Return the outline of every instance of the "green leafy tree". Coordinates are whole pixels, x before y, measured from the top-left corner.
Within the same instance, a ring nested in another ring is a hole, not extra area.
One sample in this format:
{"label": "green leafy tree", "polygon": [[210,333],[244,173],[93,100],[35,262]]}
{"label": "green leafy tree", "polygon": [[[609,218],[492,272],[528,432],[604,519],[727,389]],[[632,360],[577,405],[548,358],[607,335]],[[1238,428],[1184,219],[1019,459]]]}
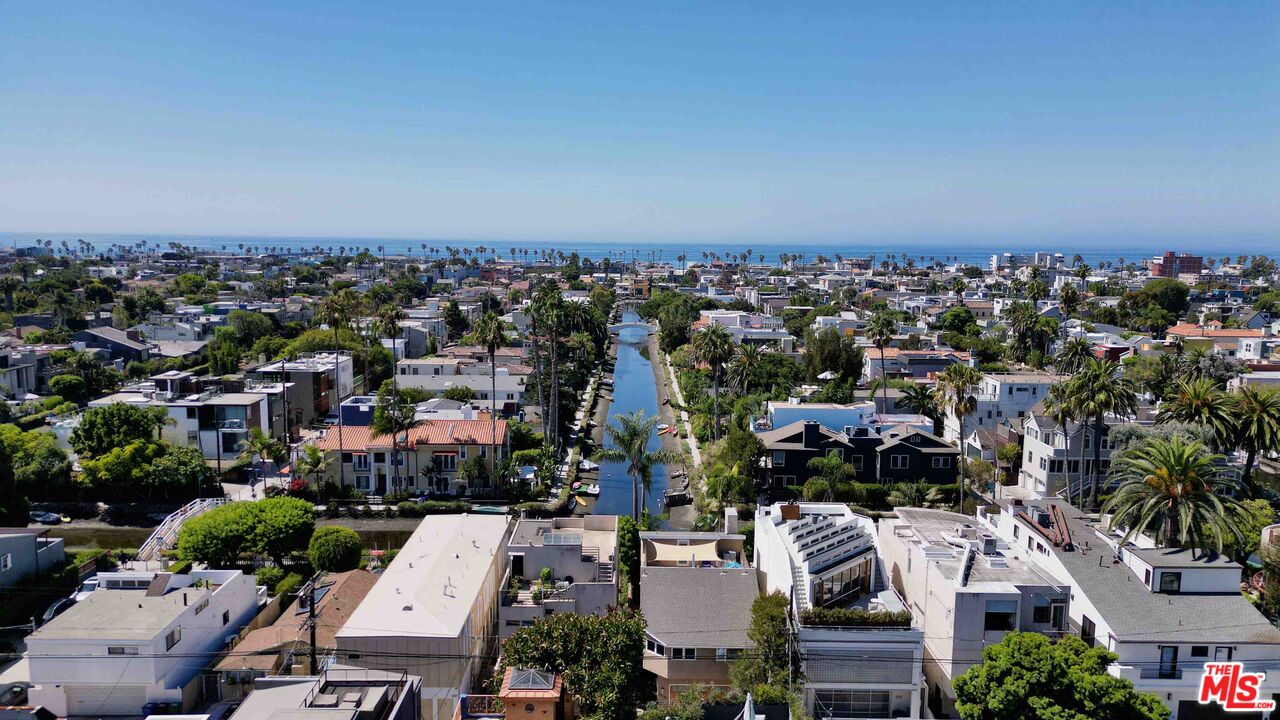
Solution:
{"label": "green leafy tree", "polygon": [[158,437],[161,429],[170,422],[164,407],[140,407],[123,403],[113,403],[104,407],[88,409],[83,415],[80,423],[71,434],[70,444],[78,455],[92,457],[98,456],[137,441],[150,441]]}
{"label": "green leafy tree", "polygon": [[803,353],[805,371],[810,379],[814,379],[826,372],[834,373],[838,382],[857,381],[861,378],[865,364],[865,351],[858,345],[853,337],[844,335],[834,328],[829,328],[817,333],[810,332],[806,337]]}
{"label": "green leafy tree", "polygon": [[982,661],[954,680],[958,713],[963,720],[1165,720],[1170,714],[1168,708],[1154,694],[1137,692],[1130,681],[1111,676],[1107,668],[1118,656],[1102,648],[1090,647],[1077,637],[1069,636],[1055,643],[1039,633],[1014,631],[1007,634],[1000,643],[984,648]]}
{"label": "green leafy tree", "polygon": [[78,404],[82,404],[88,399],[87,386],[83,378],[75,375],[66,374],[53,376],[49,380],[49,388],[52,393]]}
{"label": "green leafy tree", "polygon": [[752,649],[730,664],[730,678],[733,686],[739,693],[754,692],[756,688],[763,686],[783,688],[788,685],[792,671],[797,665],[797,660],[790,651],[790,628],[788,618],[789,602],[786,596],[777,591],[757,597],[753,602],[748,636],[752,643]]}
{"label": "green leafy tree", "polygon": [[1103,508],[1103,514],[1112,514],[1109,523],[1112,528],[1125,528],[1125,542],[1140,534],[1151,535],[1168,547],[1214,548],[1219,552],[1223,551],[1223,538],[1242,539],[1236,522],[1242,510],[1234,495],[1241,488],[1214,463],[1223,460],[1222,456],[1209,454],[1198,442],[1185,443],[1180,440],[1153,442],[1120,458],[1116,464],[1121,483]]}
{"label": "green leafy tree", "polygon": [[213,338],[206,347],[206,354],[210,374],[219,376],[236,373],[239,369],[241,349],[237,342],[234,331],[227,327],[220,327],[215,330]]}
{"label": "green leafy tree", "polygon": [[614,612],[604,615],[583,615],[559,613],[538,620],[533,626],[521,628],[503,643],[503,651],[494,682],[499,684],[507,667],[531,668],[553,672],[562,679],[565,692],[577,699],[582,716],[599,720],[635,720],[636,710],[652,692],[652,680],[647,680],[642,667],[645,622],[640,615],[630,612]]}
{"label": "green leafy tree", "polygon": [[247,504],[251,508],[253,532],[250,536],[253,550],[271,558],[278,565],[283,565],[284,556],[305,549],[314,531],[314,510],[311,504],[298,498],[279,496]]}
{"label": "green leafy tree", "polygon": [[239,348],[246,349],[253,347],[258,340],[272,335],[277,332],[275,322],[263,313],[236,309],[229,313],[226,320],[226,325],[231,331],[231,336]]}
{"label": "green leafy tree", "polygon": [[52,433],[39,431],[24,431],[12,424],[0,425],[0,442],[11,461],[14,478],[22,495],[31,499],[43,500],[67,497],[74,491],[71,476],[71,460]]}
{"label": "green leafy tree", "polygon": [[198,495],[212,475],[200,449],[190,446],[164,443],[165,452],[152,461],[149,470],[148,484],[168,496],[182,496],[189,490]]}
{"label": "green leafy tree", "polygon": [[715,421],[712,435],[713,439],[718,439],[720,435],[720,378],[724,365],[732,358],[734,351],[733,341],[724,326],[713,322],[695,334],[692,340],[694,351],[699,360],[708,364],[712,372],[713,394],[713,410]]}
{"label": "green leafy tree", "polygon": [[446,389],[443,395],[445,399],[461,402],[468,402],[475,399],[476,395],[475,391],[469,387],[465,386],[455,386]]}
{"label": "green leafy tree", "polygon": [[178,533],[177,550],[180,558],[196,562],[202,562],[216,568],[230,567],[235,564],[253,531],[254,515],[245,509],[250,503],[241,502],[220,506],[185,521]]}
{"label": "green leafy tree", "polygon": [[360,568],[362,556],[362,545],[358,533],[351,529],[338,526],[325,526],[317,529],[311,537],[308,548],[309,559],[314,569],[327,572],[343,572]]}
{"label": "green leafy tree", "polygon": [[634,519],[626,515],[618,517],[617,527],[618,541],[618,563],[626,578],[629,585],[629,604],[632,609],[637,609],[639,605],[640,559],[640,546],[639,527]]}
{"label": "green leafy tree", "polygon": [[8,450],[4,445],[0,443],[0,526],[15,527],[25,527],[30,521],[28,514],[29,506],[27,499],[20,491],[13,472],[12,459]]}

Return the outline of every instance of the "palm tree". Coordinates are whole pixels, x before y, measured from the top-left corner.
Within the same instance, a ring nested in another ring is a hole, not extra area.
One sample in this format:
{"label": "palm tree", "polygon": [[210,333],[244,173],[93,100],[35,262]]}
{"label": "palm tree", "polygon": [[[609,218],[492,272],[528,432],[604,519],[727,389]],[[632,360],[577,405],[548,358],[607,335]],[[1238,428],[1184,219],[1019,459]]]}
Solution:
{"label": "palm tree", "polygon": [[1228,446],[1234,433],[1234,404],[1232,398],[1224,393],[1209,379],[1179,381],[1176,385],[1174,395],[1161,405],[1157,417],[1157,423],[1180,422],[1202,425],[1212,432],[1214,447],[1220,449]]}
{"label": "palm tree", "polygon": [[546,282],[541,285],[535,295],[533,307],[534,314],[538,317],[537,323],[547,335],[550,355],[549,384],[549,407],[543,407],[543,413],[547,416],[549,437],[553,448],[559,449],[558,403],[559,397],[557,359],[560,327],[564,319],[564,302],[558,286],[553,282]]}
{"label": "palm tree", "polygon": [[[1083,439],[1084,425],[1080,420],[1079,408],[1069,393],[1070,387],[1065,383],[1058,383],[1051,386],[1044,402],[1046,415],[1057,425],[1066,442],[1069,455],[1070,443],[1068,438],[1076,432],[1070,432],[1070,425],[1077,422],[1077,430]],[[1081,503],[1083,502],[1083,441],[1080,445],[1077,482]],[[1067,502],[1074,505],[1072,486],[1069,470],[1069,457],[1067,459],[1065,489]]]}
{"label": "palm tree", "polygon": [[[394,349],[394,343],[399,337],[401,333],[401,325],[407,318],[407,314],[403,308],[397,305],[389,303],[384,305],[379,309],[376,321],[378,335],[392,340]],[[398,490],[400,486],[399,459],[399,434],[392,434],[392,461],[393,487]],[[391,376],[392,388],[392,403],[399,403],[398,382],[398,369],[393,364]],[[395,354],[393,349],[393,359]]]}
{"label": "palm tree", "polygon": [[1225,475],[1215,463],[1222,460],[1222,456],[1209,453],[1196,441],[1154,440],[1144,447],[1133,451],[1117,461],[1121,483],[1103,508],[1103,514],[1110,513],[1109,528],[1125,527],[1124,543],[1141,534],[1150,534],[1167,547],[1205,548],[1211,545],[1220,553],[1223,548],[1223,539],[1229,536],[1239,540],[1242,534],[1235,520],[1241,504],[1233,496],[1242,486]]}
{"label": "palm tree", "polygon": [[312,487],[318,491],[322,486],[322,474],[329,464],[329,460],[323,451],[313,445],[304,445],[297,461],[297,471],[300,476],[311,479]]}
{"label": "palm tree", "polygon": [[1130,381],[1120,373],[1120,366],[1113,361],[1093,358],[1070,380],[1067,392],[1080,418],[1089,418],[1092,430],[1093,466],[1087,507],[1094,508],[1101,481],[1101,459],[1102,441],[1106,415],[1128,416],[1136,413],[1137,397]]}
{"label": "palm tree", "polygon": [[933,434],[942,435],[942,418],[939,412],[939,396],[936,390],[920,383],[908,382],[901,387],[902,393],[900,403],[915,413],[930,418],[933,423]]}
{"label": "palm tree", "polygon": [[743,394],[748,393],[753,387],[754,376],[761,363],[762,352],[758,345],[745,344],[737,346],[735,354],[726,371],[726,382],[736,391]]}
{"label": "palm tree", "polygon": [[1079,371],[1089,359],[1095,357],[1092,345],[1086,337],[1075,337],[1064,342],[1055,355],[1053,361],[1056,372],[1064,374],[1072,374]]}
{"label": "palm tree", "polygon": [[650,450],[648,446],[658,420],[658,416],[649,416],[641,409],[634,412],[617,416],[614,423],[606,426],[606,433],[613,446],[599,450],[595,455],[597,462],[612,461],[628,463],[627,473],[633,480],[633,519],[640,520],[640,495],[642,490],[647,498],[652,482],[652,472],[655,465],[678,462],[680,455],[664,449]]}
{"label": "palm tree", "polygon": [[964,425],[964,418],[976,409],[976,398],[971,392],[981,382],[982,374],[974,368],[958,363],[954,363],[946,368],[938,380],[938,384],[943,406],[950,410],[958,419],[959,426],[960,472],[960,480],[962,484],[966,481],[966,455]]}
{"label": "palm tree", "polygon": [[491,375],[491,428],[490,473],[491,478],[496,478],[495,472],[497,447],[496,442],[496,423],[498,408],[496,389],[496,353],[498,349],[505,346],[507,342],[506,330],[503,323],[495,313],[490,311],[477,322],[473,330],[476,343],[485,348],[489,356]]}
{"label": "palm tree", "polygon": [[[349,288],[327,297],[321,305],[321,314],[325,321],[332,328],[334,337],[334,354],[336,359],[341,350],[340,330],[351,318],[357,303],[356,296]],[[337,424],[339,444],[339,487],[345,487],[345,468],[341,458],[346,449],[343,440],[343,424],[342,413],[339,411]],[[335,387],[337,383],[337,366],[335,362]]]}
{"label": "palm tree", "polygon": [[[880,352],[881,377],[886,381],[888,380],[886,367],[885,350],[889,345],[897,329],[897,322],[885,312],[876,312],[869,320],[865,330],[866,336]],[[887,397],[887,384],[882,389],[883,411],[888,412],[889,408]]]}
{"label": "palm tree", "polygon": [[1253,385],[1243,385],[1233,394],[1235,441],[1236,445],[1246,451],[1246,458],[1241,480],[1245,487],[1252,487],[1252,471],[1258,455],[1273,452],[1280,448],[1280,391]]}
{"label": "palm tree", "polygon": [[692,345],[695,356],[702,361],[708,363],[712,370],[713,390],[714,423],[712,439],[719,439],[720,421],[720,373],[725,363],[733,356],[734,348],[732,339],[723,325],[713,322],[696,334],[692,340]]}
{"label": "palm tree", "polygon": [[267,462],[272,459],[280,457],[283,449],[281,444],[265,432],[259,427],[250,428],[249,434],[238,444],[241,456],[251,460],[256,458],[260,464],[260,472],[265,481],[265,471]]}

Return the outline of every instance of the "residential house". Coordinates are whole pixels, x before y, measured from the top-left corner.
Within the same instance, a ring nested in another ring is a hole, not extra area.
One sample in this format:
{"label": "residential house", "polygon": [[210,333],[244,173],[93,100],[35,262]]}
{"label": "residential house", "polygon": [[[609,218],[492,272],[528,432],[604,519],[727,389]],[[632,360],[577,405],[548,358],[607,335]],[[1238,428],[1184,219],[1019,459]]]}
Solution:
{"label": "residential house", "polygon": [[[504,594],[499,613],[499,637],[504,640],[521,627],[532,625],[537,619],[558,613],[603,614],[618,603],[617,572],[617,515],[588,515],[575,517],[543,519],[522,519],[517,522],[507,549],[509,571],[503,582]],[[544,574],[549,574],[552,587],[534,587]]]}
{"label": "residential house", "polygon": [[335,635],[372,588],[379,576],[362,569],[325,575],[316,582],[310,595],[304,594],[294,603],[285,609],[271,624],[249,630],[226,656],[221,659],[214,668],[219,676],[222,700],[230,700],[243,697],[253,690],[257,681],[267,676],[301,674],[308,675],[318,671],[309,665],[310,645],[309,624],[312,612],[308,602],[314,602],[316,653],[318,657],[330,657],[336,647]]}
{"label": "residential house", "polygon": [[971,355],[967,352],[941,349],[937,350],[906,350],[894,347],[880,349],[875,347],[866,349],[866,360],[863,372],[863,382],[869,382],[885,373],[890,378],[926,378],[942,372],[949,366],[956,363],[969,364]]}
{"label": "residential house", "polygon": [[754,646],[748,635],[752,605],[759,593],[758,574],[744,554],[745,536],[734,532],[720,533],[663,531],[641,533],[640,604],[646,623],[646,646],[643,658],[643,668],[655,676],[657,697],[663,702],[672,702],[690,686],[726,689],[730,686],[729,664]]}
{"label": "residential house", "polygon": [[[1092,478],[1094,469],[1093,430],[1088,425],[1074,424],[1063,426],[1044,413],[1044,405],[1036,406],[1023,422],[1023,453],[1017,484],[1031,498],[1057,497],[1070,484],[1071,493],[1079,494],[1081,486]],[[1109,438],[1110,422],[1104,422],[1099,468],[1104,481],[1108,479],[1111,451]]]}
{"label": "residential house", "polygon": [[23,580],[44,574],[59,566],[65,561],[64,542],[62,538],[48,538],[49,530],[44,528],[12,528],[0,527],[0,588],[11,587]]}
{"label": "residential house", "polygon": [[426,516],[335,636],[338,656],[353,665],[376,670],[401,671],[422,678],[421,717],[425,720],[447,720],[452,718],[462,697],[470,692],[491,659],[497,633],[496,620],[512,525],[507,516],[467,514]]}
{"label": "residential house", "polygon": [[1243,662],[1245,672],[1266,671],[1268,676],[1258,689],[1260,698],[1280,698],[1280,673],[1275,672],[1280,654],[1280,632],[1240,593],[1242,566],[1220,555],[1189,549],[1160,547],[1144,536],[1122,543],[1123,531],[1112,530],[1064,502],[1051,499],[1028,505],[1017,499],[1003,502],[995,509],[979,508],[977,520],[1009,545],[1010,550],[1070,589],[1069,630],[1090,645],[1101,646],[1119,657],[1109,668],[1110,674],[1132,681],[1138,691],[1155,693],[1171,710],[1171,720],[1238,717],[1262,718],[1263,713],[1232,713],[1197,703],[1205,663],[1227,661]]}
{"label": "residential house", "polygon": [[1058,637],[1067,629],[1067,610],[1070,600],[1069,588],[1011,552],[1008,543],[978,525],[975,518],[950,511],[899,507],[894,517],[879,521],[878,542],[892,586],[904,597],[914,617],[920,619],[924,636],[924,674],[928,689],[928,705],[934,717],[956,717],[953,680],[981,660],[983,648],[1000,642],[1009,631],[1030,631]]}
{"label": "residential house", "polygon": [[79,330],[72,335],[72,345],[81,345],[86,348],[104,350],[111,359],[125,363],[150,360],[151,348],[136,331],[123,331],[107,326]]}
{"label": "residential house", "polygon": [[305,354],[293,359],[267,362],[245,369],[246,379],[264,383],[284,383],[288,385],[289,425],[296,432],[320,422],[333,413],[344,400],[352,395],[354,387],[354,367],[351,355],[345,352]]}
{"label": "residential house", "polygon": [[789,424],[757,435],[765,448],[764,471],[769,484],[775,486],[802,485],[819,472],[808,467],[808,463],[815,458],[826,456],[834,452],[853,467],[857,477],[864,481],[874,476],[877,460],[877,449],[881,442],[881,438],[867,427],[852,428],[852,436],[829,428],[815,420],[798,420]]}
{"label": "residential house", "polygon": [[237,570],[199,570],[184,574],[140,572],[99,574],[99,587],[26,638],[31,687],[29,697],[31,704],[44,706],[58,716],[141,716],[161,708],[188,711],[196,700],[203,668],[256,613],[263,598],[252,577]]}
{"label": "residential house", "polygon": [[[471,390],[475,398],[498,409],[502,413],[509,416],[515,413],[524,401],[525,387],[531,368],[517,364],[502,364],[495,367],[496,374],[491,374],[490,363],[446,357],[432,357],[401,360],[396,365],[397,379],[401,386],[423,389],[436,395],[442,395],[451,388],[467,388]],[[495,385],[497,396],[493,399],[489,398]]]}
{"label": "residential house", "polygon": [[331,663],[318,675],[267,677],[260,679],[254,689],[229,715],[229,720],[332,720],[339,718],[366,720],[418,720],[420,716],[422,678],[400,671],[381,671]]}
{"label": "residential house", "polygon": [[348,484],[363,493],[381,495],[397,490],[454,494],[491,492],[493,488],[487,477],[470,487],[464,470],[469,460],[488,460],[491,445],[496,443],[499,463],[506,455],[507,420],[497,420],[495,437],[489,417],[468,420],[428,420],[418,424],[402,436],[394,454],[390,435],[377,435],[368,427],[328,427],[314,444],[329,457],[330,463],[324,474],[325,481]]}
{"label": "residential house", "polygon": [[963,428],[959,417],[949,407],[944,417],[943,436],[947,441],[954,443],[978,429],[989,429],[998,427],[1005,418],[1022,418],[1037,403],[1043,400],[1052,386],[1066,379],[1066,376],[1040,372],[1021,372],[1017,373],[985,373],[973,395],[976,401],[974,410],[964,416]]}
{"label": "residential house", "polygon": [[797,421],[814,420],[829,429],[851,435],[853,430],[860,427],[869,427],[875,424],[876,406],[870,401],[846,404],[828,403],[802,403],[799,398],[792,397],[785,401],[766,401],[765,417],[769,428],[781,428]]}
{"label": "residential house", "polygon": [[1223,328],[1220,323],[1214,322],[1204,325],[1184,322],[1167,329],[1165,337],[1182,343],[1184,350],[1200,348],[1217,352],[1230,358],[1237,357],[1242,340],[1263,338],[1268,336],[1269,328],[1252,329],[1238,328],[1240,329]]}
{"label": "residential house", "polygon": [[944,440],[919,428],[908,425],[901,425],[894,428],[883,430],[879,437],[881,441],[876,450],[878,464],[877,479],[883,483],[926,481],[932,483],[949,484],[957,481],[960,451]]}
{"label": "residential house", "polygon": [[[801,656],[804,710],[816,719],[921,717],[921,689],[923,681],[924,634],[918,618],[886,580],[873,521],[840,503],[781,503],[756,509],[754,557],[765,593],[778,592],[789,598],[797,653]],[[878,622],[867,622],[869,611]]]}

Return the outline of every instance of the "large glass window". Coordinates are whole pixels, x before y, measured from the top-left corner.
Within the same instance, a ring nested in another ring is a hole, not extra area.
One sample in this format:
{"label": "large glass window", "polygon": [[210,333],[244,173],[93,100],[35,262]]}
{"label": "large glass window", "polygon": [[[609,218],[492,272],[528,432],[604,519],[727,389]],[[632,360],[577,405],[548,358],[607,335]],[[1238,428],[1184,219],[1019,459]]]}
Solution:
{"label": "large glass window", "polygon": [[989,600],[986,604],[986,611],[984,621],[984,631],[1008,631],[1016,628],[1017,601]]}
{"label": "large glass window", "polygon": [[838,571],[822,575],[814,581],[814,605],[827,607],[839,605],[860,597],[869,591],[870,558],[857,564]]}
{"label": "large glass window", "polygon": [[816,690],[813,712],[814,717],[822,719],[835,718],[884,718],[890,715],[891,698],[889,691],[856,691],[834,690]]}

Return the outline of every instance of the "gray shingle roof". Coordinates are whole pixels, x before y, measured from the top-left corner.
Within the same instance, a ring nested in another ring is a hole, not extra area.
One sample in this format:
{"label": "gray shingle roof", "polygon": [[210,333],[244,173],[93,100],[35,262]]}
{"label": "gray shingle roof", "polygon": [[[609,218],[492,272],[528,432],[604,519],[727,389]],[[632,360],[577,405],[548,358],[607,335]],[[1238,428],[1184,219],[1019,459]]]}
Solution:
{"label": "gray shingle roof", "polygon": [[751,606],[759,593],[756,568],[730,569],[678,567],[644,567],[641,573],[641,609],[647,623],[647,632],[668,647],[745,648],[752,646],[748,634],[751,618]]}
{"label": "gray shingle roof", "polygon": [[[1153,592],[1123,563],[1112,563],[1110,554],[1095,535],[1093,528],[1077,509],[1064,503],[1058,503],[1066,516],[1071,534],[1077,545],[1089,540],[1093,552],[1065,551],[1057,547],[1050,547],[1097,609],[1120,641],[1135,642],[1280,643],[1280,630],[1273,626],[1238,592],[1205,594],[1166,594]],[[1205,566],[1217,566],[1219,560],[1205,560]]]}

